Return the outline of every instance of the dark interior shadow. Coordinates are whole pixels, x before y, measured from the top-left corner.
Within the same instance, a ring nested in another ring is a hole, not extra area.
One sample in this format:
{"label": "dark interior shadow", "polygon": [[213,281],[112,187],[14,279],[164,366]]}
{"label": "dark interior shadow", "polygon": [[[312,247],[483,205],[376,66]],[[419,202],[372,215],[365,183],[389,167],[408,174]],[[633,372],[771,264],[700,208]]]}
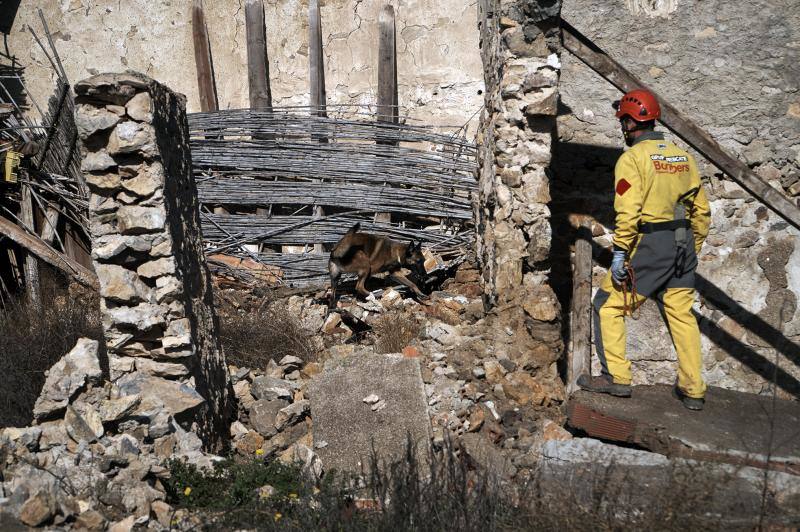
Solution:
{"label": "dark interior shadow", "polygon": [[[570,333],[570,311],[572,296],[572,276],[571,253],[579,234],[570,221],[570,215],[590,215],[607,227],[614,228],[613,195],[613,167],[622,150],[599,146],[570,143],[557,143],[554,147],[554,157],[551,169],[551,223],[552,233],[550,282],[562,306],[564,338],[568,340]],[[779,330],[757,315],[744,308],[713,283],[701,275],[696,274],[696,290],[707,305],[717,310],[760,338],[794,364],[800,366],[800,346],[790,340]],[[753,348],[730,334],[708,318],[696,313],[701,332],[728,355],[790,395],[800,398],[800,381]],[[610,264],[612,251],[592,241],[593,262],[607,268]],[[561,358],[562,378],[566,373],[565,357]],[[592,238],[583,233],[580,238]]]}

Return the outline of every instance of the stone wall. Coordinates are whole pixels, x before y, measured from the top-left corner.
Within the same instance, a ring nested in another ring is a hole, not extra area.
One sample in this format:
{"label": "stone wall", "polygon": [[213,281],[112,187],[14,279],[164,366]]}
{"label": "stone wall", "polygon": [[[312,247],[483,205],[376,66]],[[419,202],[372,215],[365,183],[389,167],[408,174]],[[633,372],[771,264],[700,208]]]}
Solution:
{"label": "stone wall", "polygon": [[[191,29],[191,0],[152,1],[23,0],[9,39],[10,49],[27,68],[27,85],[41,106],[53,91],[51,68],[27,29],[28,24],[41,34],[36,7],[43,9],[69,78],[74,81],[100,72],[138,70],[187,95],[188,112],[200,111]],[[460,0],[391,0],[397,17],[397,38],[399,103],[432,124],[461,125],[473,119],[469,133],[473,135],[483,87],[479,52],[475,4]],[[382,2],[357,0],[320,1],[328,102],[374,104],[377,98],[377,18]],[[268,0],[264,2],[273,99],[277,105],[308,104],[308,2],[303,0]],[[204,2],[221,109],[249,107],[246,56],[245,14],[241,0],[217,0]]]}
{"label": "stone wall", "polygon": [[[800,124],[800,106],[796,37],[800,14],[789,2],[747,3],[674,1],[654,3],[625,1],[566,0],[562,12],[563,18],[711,133],[713,137],[778,189],[795,198],[800,194],[800,147],[797,134]],[[698,160],[711,201],[712,230],[700,256],[697,312],[701,315],[705,372],[709,384],[758,393],[770,393],[773,373],[777,369],[778,393],[790,398],[800,395],[800,310],[796,302],[800,291],[800,234],[698,155]],[[594,220],[595,242],[608,247],[613,229],[613,167],[624,146],[610,103],[621,94],[581,62],[565,52],[560,87],[561,98],[552,195],[554,233],[565,238],[557,240],[552,253],[555,272],[569,272],[569,214],[589,214]],[[666,330],[655,307],[646,307],[639,322],[629,321],[629,354],[634,360],[634,383],[674,382],[676,357]],[[563,303],[567,300],[571,281],[563,275],[554,281]],[[596,266],[594,287],[606,270]]]}
{"label": "stone wall", "polygon": [[479,188],[476,208],[478,256],[482,270],[485,303],[492,322],[492,349],[498,358],[508,358],[518,366],[527,369],[555,395],[563,393],[556,371],[556,362],[562,353],[560,307],[547,281],[551,240],[548,203],[550,199],[548,174],[558,97],[559,58],[558,53],[558,24],[559,2],[546,0],[538,2],[502,2],[486,0],[479,3],[482,53],[486,86],[485,103],[478,140],[479,150]]}
{"label": "stone wall", "polygon": [[76,121],[83,149],[82,170],[91,191],[89,204],[93,262],[100,281],[101,306],[111,381],[124,388],[161,386],[151,379],[167,379],[191,386],[206,400],[205,408],[198,417],[200,433],[207,444],[214,444],[226,432],[222,427],[228,413],[227,372],[218,341],[209,272],[203,254],[197,195],[191,165],[184,97],[147,77],[132,71],[122,74],[100,74],[76,83]]}

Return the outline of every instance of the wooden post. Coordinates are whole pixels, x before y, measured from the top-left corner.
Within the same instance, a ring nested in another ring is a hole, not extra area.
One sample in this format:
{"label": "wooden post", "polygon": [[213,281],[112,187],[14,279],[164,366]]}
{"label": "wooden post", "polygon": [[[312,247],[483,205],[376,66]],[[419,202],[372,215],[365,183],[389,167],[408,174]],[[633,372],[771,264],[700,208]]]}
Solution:
{"label": "wooden post", "polygon": [[52,207],[48,207],[43,217],[42,223],[42,227],[40,236],[43,241],[51,245],[56,236],[56,230],[59,218],[59,211]]}
{"label": "wooden post", "polygon": [[[322,49],[321,15],[318,0],[309,0],[309,68],[310,90],[310,104],[312,112],[321,117],[326,117],[326,97],[324,67],[324,59]],[[318,205],[314,205],[314,218],[320,218],[324,216],[324,209]],[[314,254],[321,254],[325,251],[322,243],[314,243]],[[327,143],[328,138],[320,137],[319,142]]]}
{"label": "wooden post", "polygon": [[396,60],[396,32],[394,8],[390,5],[386,5],[381,10],[379,17],[378,94],[378,121],[393,123],[398,123],[399,119],[398,106],[398,94]]}
{"label": "wooden post", "polygon": [[660,121],[681,138],[706,157],[720,169],[751,194],[796,228],[800,229],[800,208],[756,174],[745,164],[724,150],[709,134],[694,123],[689,118],[658,95],[622,66],[611,58],[565,21],[562,21],[562,36],[564,47],[624,93],[637,88],[649,90],[655,94],[661,106],[662,114]]}
{"label": "wooden post", "polygon": [[264,9],[262,0],[246,0],[245,7],[245,17],[247,41],[247,51],[250,107],[254,109],[272,109],[272,100],[269,76],[269,67]]}
{"label": "wooden post", "polygon": [[[399,122],[398,103],[397,71],[396,66],[396,28],[394,7],[386,4],[381,10],[379,16],[378,70],[377,121],[395,124]],[[391,223],[391,213],[380,212],[375,215],[375,222]],[[378,138],[377,143],[394,144],[390,142],[382,141]]]}
{"label": "wooden post", "polygon": [[215,82],[212,56],[206,23],[203,9],[202,0],[193,0],[192,15],[192,26],[196,67],[201,111],[218,111],[218,100]]}
{"label": "wooden post", "polygon": [[590,374],[591,346],[591,311],[592,245],[591,222],[589,218],[583,217],[576,232],[577,236],[575,245],[571,318],[571,347],[569,354],[567,373],[567,393],[569,394],[578,389],[576,382],[578,377],[583,374]]}
{"label": "wooden post", "polygon": [[[41,289],[38,264],[36,257],[31,253],[27,253],[25,259],[24,271],[27,295],[30,302],[37,309],[41,308]],[[20,220],[31,232],[35,234],[34,218],[31,191],[28,185],[23,184],[21,187],[21,206]]]}

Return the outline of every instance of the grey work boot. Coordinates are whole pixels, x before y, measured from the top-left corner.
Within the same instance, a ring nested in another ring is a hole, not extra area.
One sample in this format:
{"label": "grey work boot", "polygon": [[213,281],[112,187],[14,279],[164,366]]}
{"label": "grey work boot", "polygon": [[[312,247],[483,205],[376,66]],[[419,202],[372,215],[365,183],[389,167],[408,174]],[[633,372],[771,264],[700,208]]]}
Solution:
{"label": "grey work boot", "polygon": [[676,385],[673,389],[673,393],[675,397],[679,399],[683,403],[684,407],[690,410],[695,411],[699,411],[703,410],[704,406],[704,398],[693,398],[688,396]]}
{"label": "grey work boot", "polygon": [[577,380],[577,384],[584,390],[600,393],[604,393],[619,397],[630,397],[632,393],[630,385],[620,384],[615,384],[610,376],[606,375],[602,375],[595,377],[583,373]]}

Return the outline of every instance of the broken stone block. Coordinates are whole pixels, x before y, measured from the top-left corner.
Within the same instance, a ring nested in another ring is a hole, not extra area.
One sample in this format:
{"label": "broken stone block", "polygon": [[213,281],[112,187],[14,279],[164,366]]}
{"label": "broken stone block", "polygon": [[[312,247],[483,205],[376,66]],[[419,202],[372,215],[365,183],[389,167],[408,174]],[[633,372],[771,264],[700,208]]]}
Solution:
{"label": "broken stone block", "polygon": [[116,166],[117,164],[115,160],[105,151],[100,151],[96,152],[89,152],[84,155],[81,162],[81,170],[84,172],[99,172],[107,170]]}
{"label": "broken stone block", "polygon": [[156,279],[156,299],[159,303],[168,302],[172,299],[180,295],[183,291],[183,286],[179,279],[172,276],[164,276]]}
{"label": "broken stone block", "polygon": [[122,376],[117,382],[121,395],[141,395],[142,403],[137,412],[148,406],[161,405],[168,414],[175,416],[194,409],[203,404],[204,400],[195,389],[187,384],[168,380],[138,372]]}
{"label": "broken stone block", "polygon": [[37,399],[33,411],[35,419],[43,419],[65,408],[70,400],[88,383],[98,384],[103,376],[98,357],[99,345],[97,341],[86,338],[80,338],[74,348],[49,369],[41,394]]}
{"label": "broken stone block", "polygon": [[66,410],[66,414],[64,419],[64,423],[67,434],[77,443],[83,441],[90,443],[103,436],[104,432],[102,420],[96,410],[90,405],[84,405],[83,412],[79,412],[69,404]]}
{"label": "broken stone block", "polygon": [[[358,473],[371,455],[373,447],[378,450],[380,460],[391,460],[403,457],[409,436],[415,447],[419,463],[425,463],[432,434],[425,393],[420,371],[419,358],[407,358],[397,355],[378,355],[364,356],[356,354],[329,360],[324,369],[311,383],[310,392],[314,442],[328,442],[325,447],[317,450],[326,468]],[[363,399],[373,393],[386,400],[387,408],[373,413]]]}
{"label": "broken stone block", "polygon": [[87,184],[92,191],[105,191],[109,192],[119,189],[121,186],[121,181],[117,173],[109,173],[87,172],[84,176]]}
{"label": "broken stone block", "polygon": [[143,233],[164,230],[166,219],[166,213],[162,207],[121,206],[117,213],[118,228],[121,234],[125,235],[130,234],[139,234]]}
{"label": "broken stone block", "polygon": [[137,94],[127,103],[125,107],[128,115],[135,120],[142,122],[150,123],[152,120],[152,99],[147,92],[142,92]]}
{"label": "broken stone block", "polygon": [[83,104],[77,104],[75,111],[75,124],[79,135],[83,138],[87,138],[96,132],[108,129],[116,125],[120,119],[118,115],[104,108]]}
{"label": "broken stone block", "polygon": [[155,144],[155,133],[152,127],[148,124],[131,121],[126,121],[118,124],[111,133],[107,149],[111,155],[140,152],[147,156],[155,155],[157,152]]}
{"label": "broken stone block", "polygon": [[168,310],[160,305],[146,303],[141,303],[133,307],[122,307],[110,308],[106,311],[108,315],[114,323],[121,325],[133,326],[140,331],[146,331],[154,327],[165,323],[165,315]]}
{"label": "broken stone block", "polygon": [[56,502],[52,494],[47,489],[40,489],[26,500],[20,510],[19,518],[22,523],[31,527],[37,527],[46,523],[55,516],[56,508]]}
{"label": "broken stone block", "polygon": [[37,450],[39,446],[39,441],[43,430],[39,427],[28,427],[20,428],[8,427],[0,430],[0,441],[7,441],[15,445],[24,447],[33,452]]}
{"label": "broken stone block", "polygon": [[158,377],[173,378],[183,377],[189,375],[189,369],[186,364],[176,363],[159,362],[146,358],[141,358],[136,360],[136,369],[138,370]]}
{"label": "broken stone block", "polygon": [[300,400],[280,410],[276,415],[274,425],[279,432],[284,430],[287,427],[295,424],[305,417],[309,413],[310,407],[310,400]]}
{"label": "broken stone block", "polygon": [[276,427],[276,418],[278,414],[283,408],[287,406],[287,402],[282,400],[276,400],[272,401],[263,399],[252,404],[249,410],[249,417],[250,425],[257,431],[264,436],[268,437],[273,435],[277,432]]}
{"label": "broken stone block", "polygon": [[103,400],[98,406],[98,413],[103,422],[115,422],[120,420],[133,412],[141,401],[141,397],[137,395],[130,395],[115,399]]}
{"label": "broken stone block", "polygon": [[291,399],[293,396],[293,391],[299,388],[296,383],[267,376],[262,376],[254,379],[250,391],[255,398],[260,399],[265,399],[269,400],[280,399]]}
{"label": "broken stone block", "polygon": [[171,257],[166,257],[144,263],[137,268],[137,272],[139,276],[147,278],[153,278],[173,274],[175,271],[175,260]]}
{"label": "broken stone block", "polygon": [[154,297],[152,289],[142,282],[136,273],[121,266],[105,264],[97,264],[94,269],[97,273],[100,285],[100,295],[111,300],[123,303],[137,303],[141,301],[146,302],[151,301]]}
{"label": "broken stone block", "polygon": [[152,167],[148,169],[131,179],[126,179],[121,181],[122,188],[134,195],[133,201],[135,201],[140,197],[145,198],[150,196],[163,185],[163,171],[158,163],[153,163]]}

